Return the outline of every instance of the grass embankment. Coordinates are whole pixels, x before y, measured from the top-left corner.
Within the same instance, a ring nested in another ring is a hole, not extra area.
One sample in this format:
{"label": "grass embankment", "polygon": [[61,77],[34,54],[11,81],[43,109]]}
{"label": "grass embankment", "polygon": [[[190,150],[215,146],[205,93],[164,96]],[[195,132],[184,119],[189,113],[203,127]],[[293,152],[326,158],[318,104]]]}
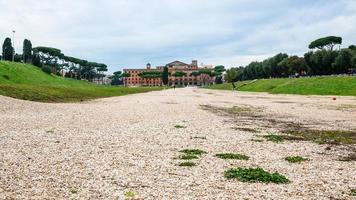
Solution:
{"label": "grass embankment", "polygon": [[[323,77],[301,78],[270,79],[262,79],[254,81],[245,81],[236,83],[239,91],[263,92],[267,92],[275,94],[290,94],[313,95],[329,95],[352,96],[356,96],[356,77],[347,76],[341,77],[335,77],[331,76],[329,77]],[[207,88],[211,89],[215,89],[232,90],[232,84],[221,84],[219,85],[214,85]]]}
{"label": "grass embankment", "polygon": [[20,99],[43,102],[72,102],[88,100],[98,98],[117,96],[159,90],[163,88],[157,87],[143,87],[131,88],[108,86],[103,86],[90,83],[89,82],[65,78],[59,76],[46,74],[40,69],[32,65],[17,63],[6,62],[0,61],[0,95],[2,95]]}

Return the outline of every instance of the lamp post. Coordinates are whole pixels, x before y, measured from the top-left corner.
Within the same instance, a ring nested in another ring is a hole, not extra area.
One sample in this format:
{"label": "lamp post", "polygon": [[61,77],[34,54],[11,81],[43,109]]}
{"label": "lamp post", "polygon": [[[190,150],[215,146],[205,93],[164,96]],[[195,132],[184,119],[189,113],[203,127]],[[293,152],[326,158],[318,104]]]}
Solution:
{"label": "lamp post", "polygon": [[13,49],[12,58],[12,62],[14,62],[15,50],[15,32],[17,31],[13,30],[12,33],[13,31]]}

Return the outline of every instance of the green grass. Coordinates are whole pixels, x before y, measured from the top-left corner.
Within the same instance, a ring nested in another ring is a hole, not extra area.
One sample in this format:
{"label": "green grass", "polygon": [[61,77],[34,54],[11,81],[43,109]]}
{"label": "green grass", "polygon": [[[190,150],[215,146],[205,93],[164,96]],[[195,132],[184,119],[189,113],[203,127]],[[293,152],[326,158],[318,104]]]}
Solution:
{"label": "green grass", "polygon": [[126,95],[163,89],[159,87],[145,87],[129,88],[125,87],[103,86],[90,83],[86,81],[75,80],[54,75],[49,75],[45,73],[39,68],[32,65],[0,61],[0,95],[2,95],[20,99],[43,102],[75,102],[99,98]]}
{"label": "green grass", "polygon": [[284,139],[283,137],[279,135],[270,134],[268,135],[262,136],[268,140],[266,141],[270,141],[276,143],[281,143],[285,140]]}
{"label": "green grass", "polygon": [[197,165],[193,162],[183,162],[179,164],[178,165],[178,166],[187,167],[192,167]]}
{"label": "green grass", "polygon": [[215,156],[222,159],[228,159],[243,160],[248,160],[249,158],[248,156],[240,154],[232,153],[219,153],[221,154],[216,154]]}
{"label": "green grass", "polygon": [[354,131],[349,131],[329,130],[299,130],[297,131],[294,130],[290,131],[286,131],[287,134],[291,134],[292,135],[303,138],[305,140],[312,141],[321,144],[356,144],[356,132]]}
{"label": "green grass", "polygon": [[[267,92],[275,94],[290,94],[313,95],[331,95],[352,96],[356,96],[356,77],[349,76],[347,77],[336,77],[330,76],[328,77],[297,78],[271,79],[261,79],[253,82],[247,81],[237,82],[237,86],[239,91],[263,92]],[[227,84],[214,85],[207,88],[212,89],[232,90],[232,84]]]}
{"label": "green grass", "polygon": [[276,172],[272,173],[266,171],[260,168],[235,168],[229,170],[225,172],[224,176],[228,179],[236,179],[242,182],[253,182],[274,183],[281,184],[284,183],[289,183],[290,181],[284,176]]}
{"label": "green grass", "polygon": [[291,157],[287,157],[284,159],[290,163],[299,163],[310,160],[308,158],[304,158],[299,156],[289,156]]}
{"label": "green grass", "polygon": [[192,155],[197,155],[199,156],[203,154],[204,154],[208,153],[204,151],[199,149],[186,149],[179,151],[179,152]]}

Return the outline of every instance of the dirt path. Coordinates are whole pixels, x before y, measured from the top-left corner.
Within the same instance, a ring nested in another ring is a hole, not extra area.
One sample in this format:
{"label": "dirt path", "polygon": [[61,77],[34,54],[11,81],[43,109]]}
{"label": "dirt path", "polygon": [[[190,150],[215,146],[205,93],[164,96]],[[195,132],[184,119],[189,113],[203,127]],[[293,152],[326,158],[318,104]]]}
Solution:
{"label": "dirt path", "polygon": [[[131,195],[136,199],[352,199],[349,189],[356,188],[356,161],[342,162],[337,159],[347,151],[340,148],[325,150],[328,146],[305,141],[288,141],[278,144],[267,141],[261,142],[250,141],[257,135],[280,130],[283,124],[291,123],[313,128],[331,129],[356,130],[356,97],[338,97],[336,101],[329,97],[282,95],[272,95],[260,93],[235,93],[228,91],[220,91],[186,88],[104,99],[76,104],[47,104],[23,101],[0,97],[0,199],[124,199]],[[283,185],[255,183],[245,183],[234,180],[226,180],[223,176],[224,171],[234,167],[259,167],[272,172],[277,171],[290,179],[291,183]],[[253,109],[253,112],[264,117],[254,120],[248,119],[239,121],[228,115],[221,115],[205,108],[230,108],[234,106],[245,106]],[[209,152],[196,162],[197,166],[190,168],[176,166],[180,162],[178,151],[187,148],[198,148]],[[214,155],[223,152],[238,152],[249,156],[251,160],[243,161],[218,159]],[[308,157],[310,161],[299,164],[291,164],[285,161],[284,157],[297,155]],[[247,127],[261,131],[257,133],[242,129]],[[187,128],[175,128],[176,124]],[[274,123],[265,124],[268,119]]]}

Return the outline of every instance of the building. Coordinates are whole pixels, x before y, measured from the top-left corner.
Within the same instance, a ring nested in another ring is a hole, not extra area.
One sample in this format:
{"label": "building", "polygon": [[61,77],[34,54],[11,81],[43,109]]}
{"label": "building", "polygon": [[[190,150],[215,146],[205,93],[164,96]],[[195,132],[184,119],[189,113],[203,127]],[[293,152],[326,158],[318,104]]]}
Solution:
{"label": "building", "polygon": [[[169,86],[199,86],[211,84],[214,82],[214,78],[207,74],[201,74],[197,76],[193,76],[191,72],[197,72],[203,70],[213,70],[213,66],[206,66],[198,67],[198,60],[193,60],[191,64],[187,64],[180,61],[176,61],[169,63],[164,66],[157,66],[156,68],[152,68],[150,63],[148,63],[145,69],[123,69],[124,73],[130,74],[130,77],[124,78],[124,84],[127,86],[159,86],[163,85],[161,78],[144,79],[139,76],[142,72],[155,71],[159,72],[163,72],[164,67],[168,67],[169,74],[171,74],[169,77]],[[172,76],[175,72],[184,72],[186,75],[182,77],[178,77]]]}

